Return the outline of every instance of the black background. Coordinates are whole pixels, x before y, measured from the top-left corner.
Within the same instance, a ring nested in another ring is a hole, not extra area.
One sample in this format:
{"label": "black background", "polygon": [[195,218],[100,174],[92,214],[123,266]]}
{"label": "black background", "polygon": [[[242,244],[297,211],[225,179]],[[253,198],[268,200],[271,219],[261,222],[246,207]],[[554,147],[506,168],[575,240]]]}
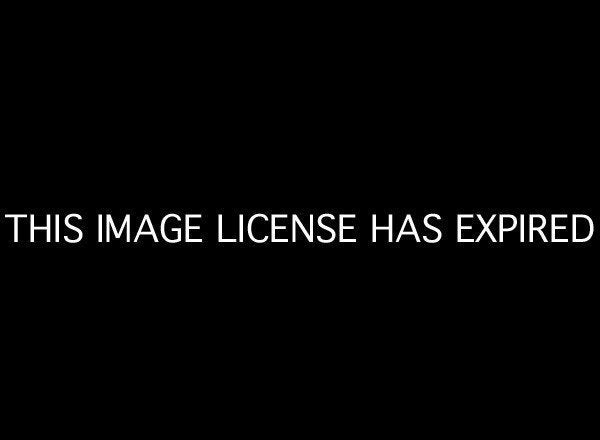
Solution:
{"label": "black background", "polygon": [[[473,428],[481,421],[488,430],[511,429],[515,422],[532,421],[531,427],[573,428],[573,413],[582,421],[588,412],[585,398],[593,392],[593,342],[597,335],[594,275],[597,241],[586,245],[518,246],[461,246],[455,243],[453,219],[457,213],[585,213],[597,219],[593,154],[597,94],[591,30],[580,17],[549,20],[539,15],[451,11],[310,14],[237,10],[218,15],[211,11],[153,15],[120,13],[100,20],[99,12],[63,22],[29,12],[7,34],[3,63],[3,109],[2,212],[42,213],[151,212],[201,213],[209,218],[219,212],[355,212],[361,214],[361,244],[318,247],[271,246],[259,248],[178,247],[14,246],[3,240],[3,324],[11,413],[22,416],[37,408],[53,426],[82,420],[88,426],[108,427],[114,421],[133,420],[135,426],[174,430],[187,421],[203,426],[207,419],[226,429],[273,428],[281,422],[288,433],[328,420],[331,430],[401,428],[407,419],[427,430]],[[371,247],[365,221],[373,213],[440,213],[447,222],[444,241],[438,246]]]}

